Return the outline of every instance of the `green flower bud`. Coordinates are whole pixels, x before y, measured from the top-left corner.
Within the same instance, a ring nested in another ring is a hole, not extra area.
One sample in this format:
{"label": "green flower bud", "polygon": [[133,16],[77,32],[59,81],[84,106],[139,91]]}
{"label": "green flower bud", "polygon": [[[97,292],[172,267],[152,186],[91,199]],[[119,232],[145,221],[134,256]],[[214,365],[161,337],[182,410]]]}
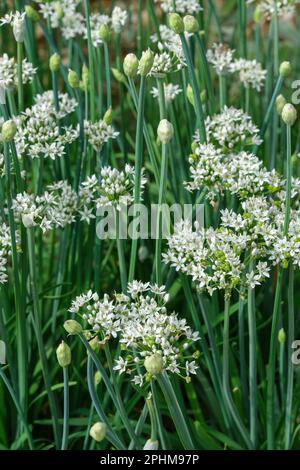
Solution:
{"label": "green flower bud", "polygon": [[153,65],[154,59],[154,54],[149,48],[148,50],[143,52],[142,55],[142,56],[139,62],[139,72],[141,76],[146,76],[150,72]]}
{"label": "green flower bud", "polygon": [[206,90],[202,90],[200,94],[200,99],[202,104],[205,104],[207,101],[207,92]]}
{"label": "green flower bud", "polygon": [[84,65],[83,63],[82,70],[82,87],[84,91],[87,91],[89,88],[89,70],[85,63]]}
{"label": "green flower bud", "polygon": [[90,435],[96,442],[100,442],[103,441],[106,436],[107,429],[107,425],[105,423],[101,422],[97,422],[91,427],[90,431]]}
{"label": "green flower bud", "polygon": [[102,24],[99,30],[99,36],[100,40],[104,42],[108,42],[110,37],[110,32],[111,34],[110,28],[108,24]]}
{"label": "green flower bud", "polygon": [[12,120],[8,120],[4,122],[2,126],[1,133],[2,141],[6,143],[12,141],[17,131],[17,127],[15,122]]}
{"label": "green flower bud", "polygon": [[79,84],[80,85],[78,76],[76,72],[70,69],[69,68],[68,77],[68,81],[69,83],[72,88],[79,88]]}
{"label": "green flower bud", "polygon": [[25,11],[28,18],[35,22],[39,21],[40,18],[38,13],[32,6],[28,5],[25,6]]}
{"label": "green flower bud", "polygon": [[49,67],[52,72],[57,72],[59,69],[61,62],[61,58],[59,54],[57,53],[55,53],[51,55],[49,62]]}
{"label": "green flower bud", "polygon": [[191,85],[189,83],[186,90],[186,95],[188,99],[188,100],[192,105],[193,106],[195,105],[193,89]]}
{"label": "green flower bud", "polygon": [[295,122],[297,119],[297,112],[295,108],[292,104],[288,103],[283,107],[283,108],[281,116],[285,124],[292,126],[293,126]]}
{"label": "green flower bud", "polygon": [[82,327],[76,320],[72,320],[72,319],[64,322],[64,329],[71,335],[77,335],[83,332]]}
{"label": "green flower bud", "polygon": [[144,366],[146,370],[149,374],[150,376],[155,375],[156,375],[162,372],[163,368],[163,360],[161,356],[157,355],[153,355],[146,357],[146,358],[144,362]]}
{"label": "green flower bud", "polygon": [[170,27],[176,34],[180,34],[183,33],[185,28],[183,20],[179,14],[177,13],[173,13],[169,15],[169,23]]}
{"label": "green flower bud", "polygon": [[196,141],[193,141],[191,145],[191,149],[193,153],[194,153],[198,145]]}
{"label": "green flower bud", "polygon": [[147,450],[152,451],[158,450],[159,445],[159,441],[157,440],[148,439],[146,442],[146,443],[143,448],[143,450]]}
{"label": "green flower bud", "polygon": [[63,341],[62,341],[60,345],[58,347],[56,351],[57,359],[60,366],[64,368],[65,367],[69,366],[69,365],[71,362],[71,350],[69,346]]}
{"label": "green flower bud", "polygon": [[123,62],[123,68],[125,75],[132,78],[136,76],[137,74],[139,63],[138,59],[135,54],[131,53],[129,54],[127,54]]}
{"label": "green flower bud", "polygon": [[261,19],[263,14],[259,5],[255,8],[255,10],[253,15],[253,19],[255,23],[260,23]]}
{"label": "green flower bud", "polygon": [[281,63],[279,70],[280,76],[284,78],[288,77],[291,73],[292,71],[292,67],[290,63],[291,62],[285,61]]}
{"label": "green flower bud", "polygon": [[295,153],[294,153],[291,158],[293,167],[295,167],[298,163],[299,158],[297,154]]}
{"label": "green flower bud", "polygon": [[126,79],[124,75],[117,69],[115,68],[111,68],[112,74],[115,79],[120,83],[126,84]]}
{"label": "green flower bud", "polygon": [[99,341],[97,336],[95,337],[91,340],[90,339],[89,344],[92,350],[97,353],[98,351],[99,353],[100,347]]}
{"label": "green flower bud", "polygon": [[278,333],[278,340],[280,344],[284,344],[286,341],[286,334],[283,328],[281,328]]}
{"label": "green flower bud", "polygon": [[95,386],[99,385],[100,381],[101,383],[102,378],[101,373],[98,371],[96,371],[94,375],[94,380]]}
{"label": "green flower bud", "polygon": [[113,113],[111,106],[105,113],[103,119],[104,122],[108,125],[110,125],[112,123]]}
{"label": "green flower bud", "polygon": [[164,119],[160,121],[157,131],[157,134],[160,141],[164,144],[168,144],[171,140],[173,137],[174,133],[174,129],[172,123],[171,123],[166,119]]}
{"label": "green flower bud", "polygon": [[281,115],[284,107],[287,102],[283,95],[281,95],[281,94],[277,96],[275,106],[276,104],[276,110],[279,115]]}
{"label": "green flower bud", "polygon": [[187,33],[197,33],[199,30],[199,24],[197,20],[194,16],[190,15],[186,15],[183,19],[184,24],[184,28]]}

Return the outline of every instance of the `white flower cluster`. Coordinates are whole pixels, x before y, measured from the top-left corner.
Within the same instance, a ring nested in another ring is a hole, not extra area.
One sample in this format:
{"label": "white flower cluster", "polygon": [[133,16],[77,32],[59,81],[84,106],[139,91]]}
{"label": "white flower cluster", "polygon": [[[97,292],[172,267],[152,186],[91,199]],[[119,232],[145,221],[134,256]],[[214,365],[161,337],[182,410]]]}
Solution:
{"label": "white flower cluster", "polygon": [[25,16],[26,16],[25,12],[22,13],[18,11],[14,12],[10,12],[8,15],[7,13],[3,18],[0,18],[0,26],[2,26],[5,24],[11,24],[13,29],[13,33],[15,38],[17,42],[23,42],[24,40],[24,28]]}
{"label": "white flower cluster", "polygon": [[[0,88],[7,89],[12,88],[16,88],[18,85],[18,77],[17,64],[14,58],[10,58],[5,52],[0,58]],[[25,59],[23,59],[22,66],[22,80],[23,84],[30,83],[32,82],[33,78],[36,73],[37,69],[33,67],[33,65]]]}
{"label": "white flower cluster", "polygon": [[235,72],[239,73],[239,78],[242,84],[247,88],[249,87],[259,91],[263,88],[266,76],[266,70],[263,70],[261,64],[254,60],[248,60],[242,58],[235,60],[232,64],[230,71],[233,73]]}
{"label": "white flower cluster", "polygon": [[225,191],[229,191],[232,194],[238,194],[241,200],[254,194],[260,194],[271,193],[277,191],[283,187],[283,182],[278,174],[273,169],[271,172],[264,168],[262,163],[256,155],[243,151],[236,153],[225,154],[211,144],[200,144],[194,149],[194,153],[189,157],[191,175],[192,181],[186,184],[188,191],[198,190],[204,188],[208,191],[206,197],[212,202],[218,195],[224,195]]}
{"label": "white flower cluster", "polygon": [[155,33],[151,36],[151,40],[155,45],[156,43],[160,51],[166,50],[175,55],[180,63],[185,64],[185,60],[182,47],[180,36],[172,31],[172,30],[165,25],[159,25],[159,30],[160,34]]}
{"label": "white flower cluster", "polygon": [[104,120],[100,120],[96,122],[86,121],[84,123],[84,127],[87,138],[89,142],[98,153],[102,149],[103,145],[111,139],[116,139],[120,132],[115,131],[113,127],[105,122]]}
{"label": "white flower cluster", "polygon": [[[224,152],[236,150],[239,151],[247,146],[260,145],[262,141],[259,135],[259,129],[253,122],[250,116],[246,114],[243,110],[225,106],[221,113],[211,117],[207,117],[205,122],[208,142],[212,143],[216,146],[221,148]],[[200,142],[199,134],[197,131],[194,137],[196,142]]]}
{"label": "white flower cluster", "polygon": [[[49,1],[44,3],[36,0],[40,5],[40,10],[44,18],[49,20],[52,28],[60,28],[63,36],[66,40],[79,36],[87,37],[86,21],[84,15],[77,10],[78,5],[82,2],[79,0],[62,0],[58,2],[55,0]],[[115,6],[110,17],[108,15],[97,13],[92,13],[90,16],[90,20],[91,34],[94,47],[98,47],[102,42],[99,37],[99,29],[104,24],[109,24],[116,33],[120,33],[123,29],[127,22],[128,14],[126,10],[122,10],[119,6]]]}
{"label": "white flower cluster", "polygon": [[160,372],[165,370],[179,375],[189,379],[191,374],[195,374],[198,367],[195,360],[198,355],[188,351],[193,343],[199,339],[199,335],[188,326],[185,319],[181,319],[174,313],[168,314],[166,306],[168,299],[165,287],[134,281],[128,285],[128,294],[116,294],[110,298],[107,294],[100,300],[98,294],[91,291],[76,298],[73,302],[69,311],[80,315],[92,329],[90,336],[97,334],[99,339],[102,343],[118,336],[122,347],[122,354],[116,362],[114,369],[120,373],[126,373],[130,375],[134,384],[141,386],[152,377],[145,370],[145,361],[151,357],[159,358],[161,365]]}
{"label": "white flower cluster", "polygon": [[167,13],[178,12],[176,13],[187,14],[193,14],[198,13],[202,9],[198,0],[156,0],[156,2],[160,1],[161,8]]}
{"label": "white flower cluster", "polygon": [[[77,194],[67,181],[59,181],[53,184],[47,186],[46,191],[40,195],[28,194],[24,192],[17,195],[13,202],[13,208],[16,218],[21,219],[25,226],[39,226],[43,232],[47,232],[56,228],[62,228],[74,222],[78,216],[81,221],[89,223],[95,218],[96,208],[111,205],[118,209],[123,204],[129,203],[133,201],[134,184],[135,176],[134,168],[127,164],[123,171],[107,167],[102,168],[101,173],[100,182],[94,174],[81,183]],[[141,187],[143,190],[146,181],[142,174],[141,183]]]}
{"label": "white flower cluster", "polygon": [[166,74],[176,72],[180,70],[184,67],[184,64],[176,54],[165,51],[155,54],[153,64],[151,69],[148,75],[156,77],[164,76]]}
{"label": "white flower cluster", "polygon": [[[123,205],[129,204],[133,202],[133,198],[135,178],[135,171],[133,167],[126,163],[124,170],[120,171],[114,168],[109,167],[105,167],[101,169],[100,187],[99,188],[100,198],[96,201],[97,208],[110,205],[115,206],[118,210]],[[146,183],[146,179],[144,178],[142,172],[141,183],[141,189],[143,189]]]}
{"label": "white flower cluster", "polygon": [[11,237],[10,232],[9,225],[5,223],[1,223],[3,224],[0,224],[0,284],[3,284],[7,282],[8,278],[7,272],[7,268],[8,256],[10,256],[11,252]]}
{"label": "white flower cluster", "polygon": [[247,88],[251,88],[259,91],[263,88],[266,76],[266,71],[262,69],[262,65],[255,60],[248,60],[243,58],[235,59],[234,58],[235,51],[231,49],[225,44],[213,43],[212,48],[207,51],[207,60],[215,69],[218,75],[222,75],[234,73],[238,73],[241,83]]}
{"label": "white flower cluster", "polygon": [[[167,84],[164,84],[164,90],[165,100],[167,104],[171,103],[182,91],[182,89],[178,85],[171,83]],[[155,87],[153,87],[150,92],[154,98],[158,99],[159,95],[158,89]]]}
{"label": "white flower cluster", "polygon": [[210,228],[208,229],[194,230],[190,224],[186,222],[182,222],[175,227],[174,234],[168,239],[168,248],[167,253],[163,255],[165,262],[169,263],[179,271],[191,276],[199,290],[207,290],[211,296],[215,290],[224,290],[227,295],[230,295],[231,291],[242,286],[247,287],[253,287],[253,282],[257,285],[261,283],[265,278],[269,276],[269,268],[266,262],[259,261],[251,272],[246,272],[245,257],[245,253],[249,247],[250,238],[246,232],[239,233],[238,231],[222,226],[217,229]]}
{"label": "white flower cluster", "polygon": [[299,3],[299,0],[261,0],[257,1],[253,0],[246,0],[250,4],[257,3],[261,12],[270,20],[275,14],[277,10],[277,15],[284,17],[292,15],[296,12],[295,8],[297,3]]}
{"label": "white flower cluster", "polygon": [[53,95],[53,91],[47,91],[41,95],[37,95],[35,99],[35,104],[30,108],[26,109],[24,113],[16,120],[18,129],[15,138],[17,148],[19,155],[26,153],[32,158],[41,158],[39,157],[54,159],[58,157],[62,157],[65,153],[66,144],[70,144],[78,138],[79,132],[78,127],[74,128],[71,126],[59,127],[59,119],[73,112],[76,107],[76,101],[65,94],[59,94],[59,111],[57,112],[55,108]]}

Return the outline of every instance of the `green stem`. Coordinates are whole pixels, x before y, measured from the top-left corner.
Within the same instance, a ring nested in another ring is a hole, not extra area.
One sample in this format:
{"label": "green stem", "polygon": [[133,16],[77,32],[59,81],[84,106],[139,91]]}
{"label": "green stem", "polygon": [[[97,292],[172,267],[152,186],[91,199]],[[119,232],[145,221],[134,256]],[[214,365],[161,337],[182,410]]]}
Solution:
{"label": "green stem", "polygon": [[64,406],[63,427],[63,432],[61,450],[65,450],[68,448],[69,426],[69,380],[68,367],[64,367],[63,369],[64,387]]}
{"label": "green stem", "polygon": [[39,303],[37,275],[36,273],[35,252],[34,227],[27,229],[27,233],[29,257],[30,279],[31,290],[33,302],[34,324],[40,358],[45,385],[48,396],[52,417],[53,428],[56,447],[59,448],[60,438],[60,434],[58,418],[58,412],[57,405],[54,394],[51,387],[51,383],[49,371],[48,369],[47,358],[42,336],[41,315]]}
{"label": "green stem", "polygon": [[285,449],[289,450],[291,445],[292,415],[293,393],[294,385],[294,365],[291,357],[292,345],[294,341],[295,333],[295,323],[294,300],[294,268],[291,262],[290,264],[289,269],[288,294],[288,356],[287,391],[286,396],[285,419]]}
{"label": "green stem", "polygon": [[187,424],[183,415],[181,407],[178,401],[172,385],[166,372],[164,372],[157,376],[158,383],[163,393],[173,421],[175,425],[178,435],[183,445],[185,450],[194,450],[195,448]]}
{"label": "green stem", "polygon": [[17,64],[18,84],[18,109],[20,114],[23,111],[24,107],[24,100],[23,83],[22,74],[23,74],[22,70],[23,66],[23,43],[21,42],[17,42]]}
{"label": "green stem", "polygon": [[[136,205],[140,203],[141,195],[141,175],[143,155],[143,126],[144,114],[145,92],[145,87],[146,77],[142,76],[141,78],[138,105],[136,136],[135,166],[135,176],[134,199],[134,204]],[[129,274],[128,279],[130,283],[134,279],[135,273],[136,261],[138,242],[136,238],[132,238]],[[136,227],[136,217],[133,222],[134,230],[135,233]]]}
{"label": "green stem", "polygon": [[206,134],[204,116],[198,85],[195,72],[194,66],[192,60],[191,55],[187,41],[183,32],[180,36],[184,53],[187,63],[189,73],[192,87],[194,96],[196,116],[197,116],[197,126],[199,130],[201,144],[206,142]]}
{"label": "green stem", "polygon": [[34,447],[32,438],[30,430],[28,426],[24,415],[20,404],[9,381],[6,376],[1,367],[0,368],[0,376],[2,379],[8,390],[16,408],[19,414],[19,416],[22,422],[27,438],[30,450],[33,450]]}
{"label": "green stem", "polygon": [[223,342],[223,385],[224,397],[229,411],[248,449],[253,449],[253,445],[250,439],[248,432],[243,423],[239,415],[231,395],[231,392],[229,376],[229,355],[230,351],[229,344],[229,334],[230,312],[230,300],[227,293],[225,300],[224,319]]}
{"label": "green stem", "polygon": [[124,250],[124,242],[120,237],[120,217],[122,212],[116,210],[116,235],[117,245],[119,264],[120,275],[122,291],[124,293],[126,293],[127,287],[127,274],[125,257]]}
{"label": "green stem", "polygon": [[[254,448],[256,448],[257,442],[257,376],[256,341],[257,343],[256,334],[256,324],[255,303],[254,290],[250,286],[248,289],[248,316],[249,338],[249,390],[250,412],[250,435]],[[253,271],[253,261],[250,261],[249,271]]]}
{"label": "green stem", "polygon": [[91,37],[90,17],[89,10],[89,0],[84,0],[85,11],[86,21],[87,34],[88,50],[89,71],[90,87],[90,105],[91,121],[94,122],[96,117],[95,112],[95,76],[93,56],[93,45]]}

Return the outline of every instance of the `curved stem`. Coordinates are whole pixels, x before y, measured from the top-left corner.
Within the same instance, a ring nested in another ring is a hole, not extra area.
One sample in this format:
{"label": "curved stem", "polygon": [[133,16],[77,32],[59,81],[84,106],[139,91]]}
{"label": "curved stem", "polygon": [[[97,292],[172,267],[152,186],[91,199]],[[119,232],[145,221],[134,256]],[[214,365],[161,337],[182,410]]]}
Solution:
{"label": "curved stem", "polygon": [[63,426],[63,430],[62,443],[61,450],[66,450],[68,447],[69,425],[69,380],[68,367],[64,367],[63,369],[64,385],[64,407]]}

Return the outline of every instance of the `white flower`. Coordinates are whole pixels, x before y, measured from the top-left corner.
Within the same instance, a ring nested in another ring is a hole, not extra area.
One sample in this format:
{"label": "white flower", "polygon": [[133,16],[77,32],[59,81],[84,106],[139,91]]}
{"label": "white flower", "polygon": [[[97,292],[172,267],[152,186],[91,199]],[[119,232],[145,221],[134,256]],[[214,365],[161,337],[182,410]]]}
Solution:
{"label": "white flower", "polygon": [[211,49],[208,49],[207,54],[207,58],[208,62],[212,64],[216,71],[220,75],[225,74],[231,71],[231,68],[234,56],[235,51],[229,48],[227,45],[214,43]]}
{"label": "white flower", "polygon": [[264,85],[265,80],[267,71],[263,70],[260,63],[255,60],[247,60],[242,58],[235,60],[232,64],[230,68],[231,72],[238,72],[240,80],[246,88],[250,87],[258,91],[260,91]]}
{"label": "white flower", "polygon": [[[18,86],[18,77],[17,64],[14,58],[9,58],[5,52],[0,58],[0,87],[3,89],[13,88]],[[37,69],[33,67],[34,66],[30,63],[26,61],[28,60],[24,58],[22,66],[22,80],[23,84],[30,83],[32,82],[33,77],[36,73]]]}
{"label": "white flower", "polygon": [[0,26],[4,25],[5,24],[11,24],[13,29],[13,33],[16,41],[19,42],[23,42],[24,40],[24,32],[25,24],[24,26],[26,13],[17,11],[14,13],[7,14],[2,18],[0,20]]}
{"label": "white flower", "polygon": [[[198,0],[174,0],[160,0],[156,0],[156,2],[160,1],[161,7],[166,13],[170,13],[175,11],[175,12],[183,14],[193,14],[198,13],[202,9],[200,5]],[[175,3],[175,7],[174,9],[174,5]]]}
{"label": "white flower", "polygon": [[119,371],[119,374],[124,373],[126,371],[127,365],[128,364],[126,360],[125,360],[121,357],[119,357],[119,358],[115,360],[116,364],[113,368],[114,370]]}
{"label": "white flower", "polygon": [[115,6],[112,12],[112,18],[111,16],[112,26],[113,30],[117,33],[121,33],[121,32],[125,25],[127,21],[128,17],[127,11],[126,10],[122,10],[119,6]]}
{"label": "white flower", "polygon": [[115,131],[111,125],[106,124],[106,122],[102,120],[95,122],[85,121],[84,126],[85,132],[87,136],[89,142],[98,153],[102,149],[103,145],[111,139],[115,139],[119,134],[119,132]]}
{"label": "white flower", "polygon": [[[179,86],[172,83],[168,83],[170,84],[164,84],[164,90],[165,100],[167,104],[168,104],[174,100],[182,91],[182,90]],[[150,92],[154,98],[158,99],[159,95],[158,89],[155,87],[153,87]]]}

